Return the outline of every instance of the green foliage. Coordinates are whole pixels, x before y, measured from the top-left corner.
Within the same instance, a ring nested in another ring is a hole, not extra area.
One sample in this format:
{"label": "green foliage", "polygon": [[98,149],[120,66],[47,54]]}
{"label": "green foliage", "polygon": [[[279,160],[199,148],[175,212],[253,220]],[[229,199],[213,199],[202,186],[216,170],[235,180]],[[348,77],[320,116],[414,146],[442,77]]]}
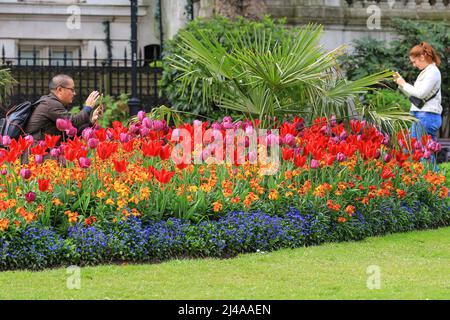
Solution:
{"label": "green foliage", "polygon": [[[122,122],[124,125],[129,119],[128,95],[124,93],[117,98],[112,97],[108,95],[104,97],[103,96],[98,100],[96,105],[99,106],[103,105],[104,114],[102,118],[98,122],[99,125],[103,127],[111,127],[112,122],[117,121]],[[73,106],[70,111],[73,115],[78,114],[83,107],[77,106]]]}
{"label": "green foliage", "polygon": [[12,92],[13,86],[16,82],[16,81],[12,76],[9,70],[10,69],[0,69],[0,105],[5,104],[5,102],[7,98]]}
{"label": "green foliage", "polygon": [[[202,33],[206,32],[220,44],[227,52],[231,51],[235,42],[233,39],[243,36],[247,36],[253,38],[254,30],[263,30],[270,31],[272,35],[271,44],[281,41],[292,32],[285,25],[285,20],[273,20],[267,17],[258,22],[252,21],[248,21],[241,17],[235,20],[230,20],[224,17],[218,16],[211,19],[196,19],[188,23],[184,31],[191,34],[202,43],[206,40],[202,38]],[[211,101],[206,102],[203,98],[202,93],[206,84],[200,81],[192,84],[188,91],[192,93],[191,95],[184,94],[184,85],[174,80],[180,75],[180,71],[172,67],[172,59],[177,56],[182,56],[183,49],[179,45],[181,34],[180,32],[173,39],[166,42],[164,47],[163,58],[163,73],[160,85],[162,89],[162,93],[171,101],[171,107],[176,110],[186,111],[201,115],[217,118],[219,113],[214,103]],[[223,109],[220,114],[224,114]]]}
{"label": "green foliage", "polygon": [[394,132],[409,127],[412,121],[416,119],[408,115],[410,107],[410,103],[406,96],[400,92],[389,88],[379,89],[365,95],[361,109],[366,119],[373,123],[384,132]]}
{"label": "green foliage", "polygon": [[405,96],[405,95],[400,92],[389,89],[380,89],[367,94],[365,97],[365,103],[375,105],[385,108],[390,106],[394,106],[401,110],[405,111],[409,111],[410,106],[410,102]]}
{"label": "green foliage", "polygon": [[[193,100],[200,94],[203,106],[213,105],[245,114],[251,118],[259,118],[263,126],[270,126],[274,116],[281,118],[290,114],[302,114],[310,123],[315,117],[336,115],[339,119],[362,114],[356,98],[392,75],[391,71],[382,71],[350,82],[344,78],[337,63],[337,57],[343,53],[340,47],[330,52],[325,52],[318,43],[322,34],[322,27],[312,24],[286,32],[281,38],[271,30],[256,27],[250,32],[235,35],[227,33],[225,36],[233,49],[228,49],[210,31],[202,30],[197,32],[183,31],[178,35],[178,45],[182,52],[166,58],[172,68],[178,72],[176,80],[181,86],[181,94]],[[354,110],[348,107],[353,101]],[[201,82],[201,93],[197,86]],[[377,113],[373,112],[372,116],[376,118]]]}
{"label": "green foliage", "polygon": [[110,127],[113,121],[118,121],[124,123],[128,121],[129,116],[128,99],[128,95],[123,93],[116,99],[110,96],[105,96],[100,103],[103,104],[103,108],[104,112],[103,117],[99,121],[99,125],[103,127]]}

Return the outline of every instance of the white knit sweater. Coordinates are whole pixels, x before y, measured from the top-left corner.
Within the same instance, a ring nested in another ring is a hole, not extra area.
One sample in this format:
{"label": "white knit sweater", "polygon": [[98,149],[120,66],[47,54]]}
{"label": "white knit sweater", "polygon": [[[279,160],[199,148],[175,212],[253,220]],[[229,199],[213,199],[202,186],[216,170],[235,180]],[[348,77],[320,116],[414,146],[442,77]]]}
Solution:
{"label": "white knit sweater", "polygon": [[441,74],[438,68],[435,63],[431,63],[425,68],[421,72],[415,81],[414,86],[408,83],[407,83],[402,87],[399,88],[408,96],[414,96],[421,99],[425,100],[432,96],[438,89],[439,91],[437,95],[427,102],[425,104],[420,110],[412,104],[410,111],[421,111],[434,113],[438,114],[442,114],[441,97]]}

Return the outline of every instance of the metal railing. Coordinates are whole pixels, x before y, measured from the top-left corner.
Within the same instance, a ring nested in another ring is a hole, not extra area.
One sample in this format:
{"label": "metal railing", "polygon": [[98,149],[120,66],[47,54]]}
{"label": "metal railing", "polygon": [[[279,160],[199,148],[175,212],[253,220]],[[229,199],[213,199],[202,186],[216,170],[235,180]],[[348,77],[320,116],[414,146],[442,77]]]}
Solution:
{"label": "metal railing", "polygon": [[[68,74],[74,79],[76,95],[72,106],[82,106],[91,91],[97,90],[106,95],[117,97],[124,93],[131,94],[131,61],[125,49],[123,59],[99,59],[95,48],[93,58],[84,58],[80,48],[76,58],[64,48],[63,56],[53,57],[51,49],[47,57],[38,57],[38,51],[33,47],[32,56],[24,57],[19,49],[17,57],[6,57],[3,46],[0,61],[1,67],[10,69],[12,76],[17,80],[9,104],[15,104],[26,100],[35,101],[41,96],[49,93],[48,84],[52,77],[58,74]],[[138,96],[144,109],[148,111],[153,107],[165,102],[158,95],[158,81],[161,77],[162,73],[159,60],[143,59],[141,50],[138,55],[138,67],[137,71],[138,89]]]}

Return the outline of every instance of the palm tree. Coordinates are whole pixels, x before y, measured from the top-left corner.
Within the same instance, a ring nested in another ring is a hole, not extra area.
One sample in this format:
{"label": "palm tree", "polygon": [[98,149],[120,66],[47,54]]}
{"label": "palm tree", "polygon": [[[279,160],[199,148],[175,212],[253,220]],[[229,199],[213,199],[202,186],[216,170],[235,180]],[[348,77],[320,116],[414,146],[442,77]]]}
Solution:
{"label": "palm tree", "polygon": [[300,28],[280,39],[274,39],[270,30],[255,29],[252,35],[246,34],[231,40],[233,49],[229,52],[221,45],[219,41],[206,32],[200,32],[200,39],[186,31],[180,33],[180,45],[182,53],[170,58],[171,66],[181,74],[176,80],[182,82],[184,89],[194,88],[197,82],[202,81],[204,103],[213,102],[220,107],[242,112],[251,118],[258,118],[264,126],[270,126],[274,116],[283,117],[291,114],[302,115],[310,121],[319,116],[329,116],[333,114],[340,118],[359,117],[365,116],[376,122],[383,122],[387,128],[393,129],[398,121],[408,121],[412,119],[408,114],[397,110],[377,110],[360,104],[359,95],[365,93],[393,74],[388,70],[353,81],[344,79],[336,59],[344,53],[342,47],[326,53],[318,44],[322,33],[322,26],[311,24]]}

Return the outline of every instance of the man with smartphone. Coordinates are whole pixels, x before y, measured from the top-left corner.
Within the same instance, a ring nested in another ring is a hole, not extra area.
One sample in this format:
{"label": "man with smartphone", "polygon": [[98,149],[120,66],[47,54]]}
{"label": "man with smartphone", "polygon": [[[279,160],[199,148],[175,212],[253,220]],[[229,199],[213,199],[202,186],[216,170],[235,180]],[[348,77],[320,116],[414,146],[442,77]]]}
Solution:
{"label": "man with smartphone", "polygon": [[75,85],[73,79],[67,75],[62,74],[54,76],[49,84],[50,93],[40,98],[24,129],[25,133],[32,135],[35,140],[44,140],[45,134],[54,135],[61,135],[63,134],[57,127],[56,123],[57,119],[69,119],[80,134],[82,129],[95,123],[101,118],[103,111],[102,107],[93,110],[100,95],[98,91],[93,91],[87,99],[81,111],[74,115],[69,111],[68,107],[72,102],[76,94],[75,89]]}

